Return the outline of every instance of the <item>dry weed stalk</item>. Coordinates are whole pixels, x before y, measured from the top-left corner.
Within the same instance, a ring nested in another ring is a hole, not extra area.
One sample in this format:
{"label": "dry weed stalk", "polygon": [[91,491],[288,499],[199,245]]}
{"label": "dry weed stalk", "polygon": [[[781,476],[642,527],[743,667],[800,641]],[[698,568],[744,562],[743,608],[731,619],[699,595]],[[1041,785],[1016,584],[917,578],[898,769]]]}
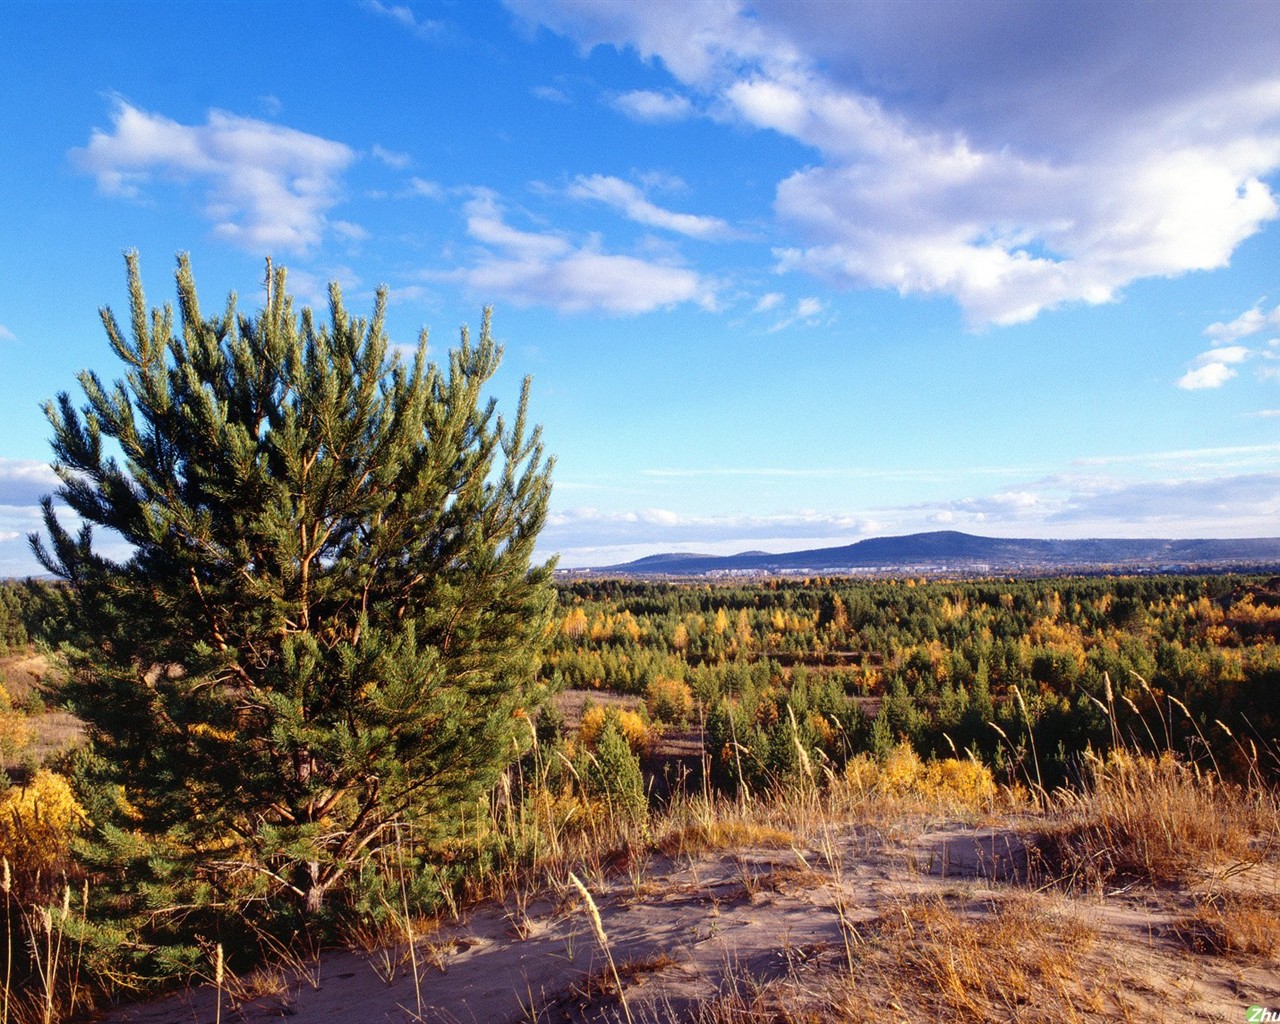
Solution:
{"label": "dry weed stalk", "polygon": [[633,1021],[620,978],[598,908],[587,887],[574,873],[570,872],[568,877],[570,882],[578,891],[584,899],[596,938],[605,954],[627,1022],[633,1024]]}

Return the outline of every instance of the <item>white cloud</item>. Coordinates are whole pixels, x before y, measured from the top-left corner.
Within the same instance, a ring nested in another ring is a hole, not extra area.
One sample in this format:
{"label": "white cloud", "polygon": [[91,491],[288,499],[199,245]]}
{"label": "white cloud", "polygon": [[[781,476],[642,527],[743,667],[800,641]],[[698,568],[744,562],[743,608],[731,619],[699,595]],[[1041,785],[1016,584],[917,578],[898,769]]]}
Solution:
{"label": "white cloud", "polygon": [[410,186],[408,194],[412,196],[419,196],[436,200],[444,199],[445,192],[441,185],[435,182],[415,176],[410,179]]}
{"label": "white cloud", "polygon": [[0,505],[12,506],[25,505],[35,505],[44,496],[52,493],[61,483],[48,463],[32,460],[13,459],[0,457]]}
{"label": "white cloud", "polygon": [[402,4],[385,3],[380,0],[363,0],[362,5],[365,9],[396,22],[422,39],[434,39],[440,35],[444,27],[443,22],[429,19],[419,19],[410,6]]}
{"label": "white cloud", "polygon": [[637,314],[688,302],[713,310],[717,304],[713,285],[692,269],[603,251],[599,237],[592,235],[579,244],[559,233],[523,231],[509,225],[495,194],[486,190],[476,190],[465,206],[468,234],[482,246],[469,268],[427,276],[463,282],[471,291],[487,299],[499,295],[521,305],[547,305],[565,312],[597,310],[615,314]]}
{"label": "white cloud", "polygon": [[766,312],[775,308],[785,301],[784,293],[774,292],[766,294],[759,299],[753,308],[753,312],[758,313]]}
{"label": "white cloud", "polygon": [[651,123],[673,122],[687,119],[693,116],[695,111],[692,104],[687,97],[670,91],[660,92],[645,90],[634,90],[614,97],[612,104],[615,108],[634,120]]}
{"label": "white cloud", "polygon": [[568,563],[579,565],[601,565],[657,551],[690,550],[727,553],[739,552],[750,546],[778,550],[846,544],[865,537],[880,525],[868,517],[805,510],[781,512],[770,515],[695,515],[659,508],[613,511],[584,506],[551,513],[539,542],[546,549],[560,551]]}
{"label": "white cloud", "polygon": [[154,178],[201,183],[207,188],[204,214],[212,221],[215,234],[254,253],[277,250],[304,252],[316,246],[333,226],[326,214],[341,198],[340,174],[357,158],[353,150],[340,143],[263,121],[212,110],[205,124],[191,127],[118,101],[112,115],[112,130],[94,129],[87,147],[71,151],[78,166],[95,175],[102,192],[135,199]]}
{"label": "white cloud", "polygon": [[732,232],[727,223],[716,217],[679,213],[667,210],[652,203],[639,188],[618,178],[596,174],[588,176],[578,176],[566,191],[569,198],[601,202],[621,212],[631,220],[644,225],[664,229],[701,240],[731,238]]}
{"label": "white cloud", "polygon": [[[988,473],[1001,475],[1001,483],[989,492],[907,505],[889,505],[820,511],[793,509],[766,515],[700,514],[656,508],[605,510],[588,506],[553,511],[540,541],[548,551],[560,550],[565,565],[608,565],[659,552],[682,551],[728,554],[751,548],[782,551],[847,544],[867,536],[910,533],[944,527],[993,536],[1088,537],[1226,537],[1275,536],[1280,515],[1280,444],[1111,456],[1091,461],[1126,466],[1119,472],[1055,473],[1032,479],[1025,476],[1026,467],[984,467],[960,471],[961,475]],[[772,475],[783,476],[825,474],[873,479],[875,470],[712,469],[651,471],[657,476]],[[903,468],[900,474],[918,479],[938,479],[937,471]],[[1218,471],[1237,457],[1252,470],[1235,474]],[[1161,476],[1143,478],[1154,470]]]}
{"label": "white cloud", "polygon": [[1231,367],[1241,364],[1257,354],[1251,349],[1236,344],[1208,350],[1195,358],[1192,368],[1176,381],[1176,386],[1185,390],[1199,390],[1219,387],[1237,376],[1237,371]]}
{"label": "white cloud", "polygon": [[1210,350],[1197,357],[1196,361],[1197,365],[1207,365],[1213,363],[1221,363],[1232,365],[1244,362],[1254,354],[1252,350],[1242,346],[1229,346]]}
{"label": "white cloud", "polygon": [[393,169],[402,170],[408,168],[413,162],[412,157],[405,153],[390,150],[378,144],[374,144],[371,148],[370,152],[373,157]]}
{"label": "white cloud", "polygon": [[826,309],[826,305],[820,300],[814,297],[806,297],[799,300],[790,314],[784,317],[769,328],[769,333],[779,332],[799,323],[805,326],[812,326],[816,325],[820,316]]}
{"label": "white cloud", "polygon": [[1214,344],[1227,344],[1263,331],[1270,327],[1280,325],[1280,306],[1274,308],[1268,313],[1263,313],[1259,304],[1242,313],[1230,322],[1216,322],[1205,329],[1204,334],[1213,339]]}
{"label": "white cloud", "polygon": [[1185,390],[1199,390],[1216,388],[1221,386],[1238,375],[1236,371],[1224,363],[1210,362],[1188,371],[1176,381],[1176,386]]}
{"label": "white cloud", "polygon": [[898,5],[889,19],[882,4],[809,5],[763,0],[719,3],[607,4],[507,0],[518,13],[590,46],[612,44],[661,61],[679,82],[706,95],[712,116],[785,135],[813,148],[819,161],[779,183],[775,211],[799,239],[778,249],[779,269],[806,271],[840,285],[952,296],[973,325],[1020,323],[1063,303],[1111,302],[1132,281],[1225,267],[1236,247],[1280,213],[1267,181],[1280,166],[1280,81],[1271,44],[1280,28],[1280,8],[1266,4],[1178,5],[1154,20],[1143,3],[1102,5],[1083,21],[1069,6],[1046,4],[1011,9],[999,3]]}
{"label": "white cloud", "polygon": [[1072,494],[1062,510],[1049,517],[1049,522],[1088,520],[1119,524],[1163,525],[1185,537],[1196,531],[1209,536],[1276,535],[1275,521],[1280,514],[1280,472],[1204,479],[1144,481],[1140,482],[1115,481],[1102,487],[1083,488]]}
{"label": "white cloud", "polygon": [[16,334],[3,324],[0,324],[0,341],[16,341],[17,337]]}
{"label": "white cloud", "polygon": [[540,85],[531,89],[531,94],[536,97],[545,101],[563,105],[571,102],[570,97],[562,90],[556,87],[547,85]]}
{"label": "white cloud", "polygon": [[1165,471],[1176,467],[1178,473],[1185,473],[1188,467],[1196,467],[1202,472],[1219,473],[1226,469],[1262,465],[1280,466],[1280,443],[1267,444],[1224,446],[1139,453],[1083,457],[1072,461],[1074,466],[1100,467],[1112,465],[1140,465],[1156,471]]}

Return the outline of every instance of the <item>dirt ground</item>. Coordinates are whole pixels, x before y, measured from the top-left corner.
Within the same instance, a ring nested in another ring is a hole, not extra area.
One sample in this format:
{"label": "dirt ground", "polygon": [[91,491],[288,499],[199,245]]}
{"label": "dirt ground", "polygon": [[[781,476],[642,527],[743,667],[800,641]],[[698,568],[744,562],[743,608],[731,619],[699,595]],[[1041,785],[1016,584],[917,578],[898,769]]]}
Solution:
{"label": "dirt ground", "polygon": [[[336,952],[311,963],[246,979],[260,994],[222,992],[221,1019],[254,1023],[289,1016],[301,1024],[392,1021],[473,1024],[584,1022],[640,1021],[918,1020],[923,1009],[938,1019],[1244,1021],[1248,1006],[1280,1007],[1280,961],[1275,953],[1230,953],[1199,948],[1187,917],[1196,905],[1224,893],[1251,894],[1280,909],[1280,874],[1271,863],[1207,874],[1192,887],[1067,894],[1037,878],[1036,850],[1026,822],[1008,821],[978,826],[943,820],[914,820],[872,825],[828,826],[791,842],[671,856],[652,853],[583,879],[595,902],[627,1004],[624,1009],[585,901],[567,878],[546,890],[476,907],[457,921],[440,923],[414,944],[372,953]],[[217,1019],[219,994],[208,986],[154,1003],[127,1007],[106,1018],[114,1024],[204,1024]],[[997,1012],[965,1011],[959,980],[968,957],[989,976],[965,983],[990,990]],[[771,998],[796,1008],[846,1006],[838,1015],[747,1017],[745,1007],[766,1007]]]}
{"label": "dirt ground", "polygon": [[[24,758],[42,763],[52,756],[82,741],[84,734],[83,723],[73,715],[56,708],[46,707],[38,713],[27,715],[25,721],[31,732],[32,739],[29,746],[21,752]],[[54,671],[47,655],[31,651],[0,657],[0,681],[16,706],[22,706],[36,694]],[[20,776],[19,764],[2,765],[14,776]]]}

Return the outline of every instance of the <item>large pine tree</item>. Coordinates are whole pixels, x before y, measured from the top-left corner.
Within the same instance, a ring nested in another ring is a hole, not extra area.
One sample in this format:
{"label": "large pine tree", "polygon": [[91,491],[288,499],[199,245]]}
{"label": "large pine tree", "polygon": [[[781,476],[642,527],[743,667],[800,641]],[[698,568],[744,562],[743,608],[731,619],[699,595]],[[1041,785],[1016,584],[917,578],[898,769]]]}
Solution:
{"label": "large pine tree", "polygon": [[535,702],[534,677],[552,606],[551,566],[532,564],[533,544],[546,515],[551,465],[526,417],[527,381],[513,422],[504,422],[483,392],[500,359],[486,310],[478,342],[463,334],[444,367],[427,362],[425,334],[411,362],[390,356],[383,324],[385,293],[379,293],[371,320],[352,318],[332,285],[328,323],[293,308],[282,269],[267,268],[267,303],[254,317],[238,313],[234,294],[221,315],[205,317],[186,257],[177,266],[178,312],[146,307],[136,254],[129,254],[130,332],[105,308],[101,318],[125,376],[109,387],[93,372],[81,373],[82,409],[65,393],[47,405],[62,501],[84,524],[74,533],[62,526],[51,498],[44,501],[47,540],[31,537],[37,556],[64,584],[74,668],[65,693],[84,720],[109,778],[123,787],[135,830],[178,851],[204,879],[256,876],[310,915],[404,822],[442,829],[459,806],[492,784],[528,732],[520,712]]}

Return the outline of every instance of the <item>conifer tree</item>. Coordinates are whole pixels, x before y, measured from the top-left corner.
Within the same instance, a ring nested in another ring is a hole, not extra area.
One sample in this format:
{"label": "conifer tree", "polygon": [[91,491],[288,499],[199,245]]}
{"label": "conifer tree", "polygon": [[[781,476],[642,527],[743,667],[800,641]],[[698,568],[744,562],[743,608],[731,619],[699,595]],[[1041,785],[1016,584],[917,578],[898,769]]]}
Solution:
{"label": "conifer tree", "polygon": [[[57,495],[84,524],[74,535],[63,526],[50,498],[43,503],[47,539],[30,538],[40,562],[64,582],[74,671],[64,693],[84,720],[109,780],[123,787],[135,830],[187,858],[185,871],[218,884],[248,875],[311,915],[406,822],[439,836],[464,802],[478,797],[517,754],[528,729],[520,714],[537,700],[533,679],[552,611],[551,564],[532,564],[533,544],[545,518],[551,471],[537,428],[527,425],[527,379],[513,420],[506,423],[482,392],[501,360],[486,309],[478,341],[463,333],[443,367],[427,362],[425,332],[411,361],[390,355],[384,329],[385,291],[379,292],[370,320],[351,317],[331,284],[328,323],[293,308],[282,269],[267,268],[267,304],[252,317],[239,312],[234,294],[219,316],[202,312],[187,258],[177,261],[178,312],[146,307],[136,254],[128,254],[129,334],[105,307],[100,316],[125,376],[109,387],[93,372],[81,373],[82,409],[65,392],[46,405],[60,485]],[[112,542],[105,554],[96,527]]]}

